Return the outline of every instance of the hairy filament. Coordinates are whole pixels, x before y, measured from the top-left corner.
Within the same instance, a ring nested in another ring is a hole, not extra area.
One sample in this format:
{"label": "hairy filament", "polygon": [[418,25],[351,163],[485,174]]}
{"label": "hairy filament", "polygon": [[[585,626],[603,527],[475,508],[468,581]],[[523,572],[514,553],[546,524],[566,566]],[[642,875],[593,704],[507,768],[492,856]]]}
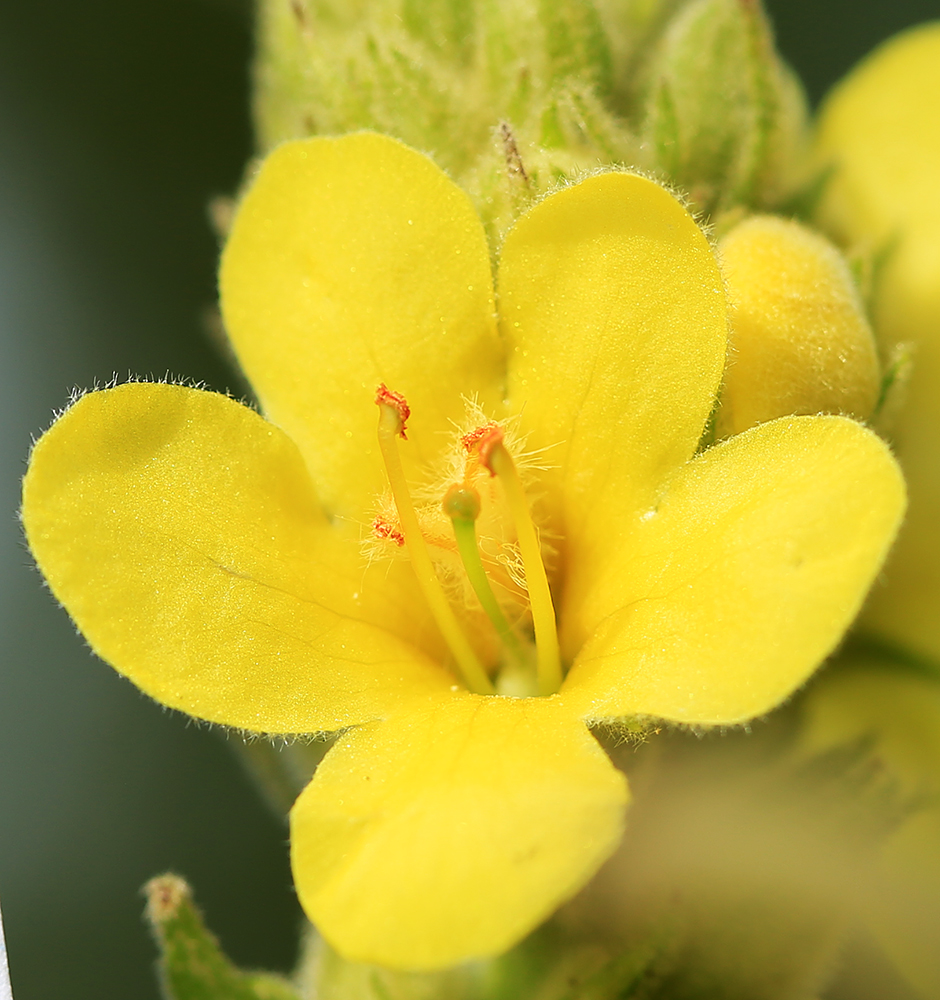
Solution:
{"label": "hairy filament", "polygon": [[376,396],[376,402],[379,408],[378,439],[389,482],[398,513],[406,548],[420,587],[433,616],[469,690],[479,694],[492,694],[494,690],[491,682],[460,626],[447,599],[434,568],[421,532],[404,473],[396,438],[405,436],[405,422],[409,414],[407,405],[400,395],[380,386]]}
{"label": "hairy filament", "polygon": [[542,695],[549,695],[558,691],[562,680],[560,654],[554,608],[537,533],[517,468],[503,441],[502,433],[498,427],[493,427],[488,434],[473,443],[479,447],[480,462],[501,481],[513,521],[524,566],[535,635],[539,690]]}

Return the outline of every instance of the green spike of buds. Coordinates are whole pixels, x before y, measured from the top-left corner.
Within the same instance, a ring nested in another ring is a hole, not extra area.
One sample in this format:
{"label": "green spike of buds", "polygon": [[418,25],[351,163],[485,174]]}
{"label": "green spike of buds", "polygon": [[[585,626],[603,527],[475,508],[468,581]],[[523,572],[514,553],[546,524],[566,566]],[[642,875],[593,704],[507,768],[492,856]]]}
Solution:
{"label": "green spike of buds", "polygon": [[339,133],[370,127],[396,136],[418,148],[433,151],[443,167],[460,174],[489,146],[492,131],[504,118],[519,127],[541,108],[549,91],[573,80],[604,96],[612,88],[613,66],[607,34],[593,0],[360,0],[347,10],[328,0],[260,0],[259,20],[260,36],[255,113],[262,149],[312,132]]}
{"label": "green spike of buds", "polygon": [[355,0],[259,0],[260,43],[256,71],[255,115],[262,152],[289,138],[375,128],[430,153],[469,192],[496,242],[522,211],[551,189],[588,171],[613,165],[652,170],[689,192],[696,207],[714,213],[740,206],[768,209],[797,193],[796,168],[806,121],[805,103],[798,83],[774,51],[772,34],[759,0]]}
{"label": "green spike of buds", "polygon": [[255,118],[262,152],[285,140],[313,134],[337,134],[365,128],[385,132],[429,153],[472,195],[486,223],[498,235],[528,204],[560,182],[611,162],[635,162],[637,142],[611,104],[616,74],[610,30],[615,23],[610,0],[360,0],[345,7],[334,0],[259,0],[259,45],[256,73]]}

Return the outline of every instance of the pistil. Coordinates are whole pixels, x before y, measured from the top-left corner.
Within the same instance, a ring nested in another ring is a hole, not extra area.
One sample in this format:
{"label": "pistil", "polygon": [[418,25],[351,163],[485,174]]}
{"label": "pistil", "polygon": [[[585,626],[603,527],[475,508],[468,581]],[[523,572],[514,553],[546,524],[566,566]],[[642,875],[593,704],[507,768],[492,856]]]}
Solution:
{"label": "pistil", "polygon": [[559,690],[562,681],[560,655],[553,601],[541,554],[541,547],[517,467],[504,443],[502,429],[494,424],[465,438],[468,445],[478,449],[480,463],[500,480],[513,521],[524,567],[536,642],[537,669],[540,695],[550,695]]}
{"label": "pistil", "polygon": [[480,494],[470,485],[454,485],[448,491],[442,504],[444,511],[451,520],[459,553],[469,581],[480,603],[496,630],[509,657],[518,668],[524,666],[525,656],[517,635],[507,619],[498,602],[482,562],[476,531],[476,521],[480,512]]}
{"label": "pistil", "polygon": [[418,522],[399,453],[397,438],[405,439],[406,424],[410,411],[404,397],[381,385],[376,392],[376,403],[379,408],[378,441],[398,514],[406,549],[423,595],[468,688],[477,694],[492,694],[494,689],[490,680],[455,617],[435,571]]}

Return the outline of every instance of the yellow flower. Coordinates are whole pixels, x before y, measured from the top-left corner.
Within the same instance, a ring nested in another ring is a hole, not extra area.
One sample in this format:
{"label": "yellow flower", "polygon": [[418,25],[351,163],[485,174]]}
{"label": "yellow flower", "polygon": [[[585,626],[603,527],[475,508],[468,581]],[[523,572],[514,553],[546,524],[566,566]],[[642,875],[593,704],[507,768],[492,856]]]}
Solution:
{"label": "yellow flower", "polygon": [[[876,587],[863,621],[882,638],[927,662],[940,663],[940,278],[940,21],[904,32],[878,48],[833,91],[822,109],[817,142],[820,159],[834,169],[820,208],[820,221],[841,240],[875,256],[876,266],[872,305],[875,325],[887,349],[903,343],[912,347],[912,375],[893,427],[900,461],[910,484],[911,510],[885,572],[887,586]],[[917,806],[889,839],[880,860],[879,882],[868,891],[862,913],[875,937],[913,987],[926,997],[940,997],[940,948],[938,944],[940,885],[940,690],[934,677],[918,676],[872,658],[825,679],[807,700],[808,736],[819,747],[868,736],[878,763]]]}
{"label": "yellow flower", "polygon": [[900,459],[911,487],[911,512],[886,572],[888,586],[876,588],[866,619],[869,624],[893,642],[940,662],[940,339],[940,115],[940,23],[936,22],[909,31],[887,42],[860,65],[830,96],[821,114],[818,139],[819,157],[835,169],[821,208],[821,221],[845,242],[857,244],[885,260],[875,278],[874,324],[886,344],[913,344],[913,369],[909,389],[894,429]]}
{"label": "yellow flower", "polygon": [[[680,203],[656,183],[626,172],[599,173],[540,202],[509,233],[500,254],[498,319],[485,234],[466,196],[427,158],[389,138],[367,133],[284,144],[267,159],[241,205],[222,261],[221,292],[226,327],[268,419],[225,397],[176,385],[133,383],[81,397],[37,444],[25,483],[23,516],[30,544],[54,591],[98,653],[157,700],[201,718],[259,732],[343,731],[292,811],[292,862],[300,900],[327,939],[347,957],[401,967],[435,968],[509,947],[587,881],[619,842],[627,787],[587,729],[600,720],[647,717],[701,725],[737,723],[768,711],[791,693],[839,641],[880,565],[903,511],[903,482],[885,445],[861,425],[840,416],[804,416],[767,422],[696,456],[723,370],[727,321],[721,278],[708,241]],[[545,698],[487,694],[511,673],[492,626],[475,604],[440,505],[455,482],[480,501],[478,552],[519,650],[515,673],[536,675]],[[363,558],[361,540],[375,534],[393,558]]]}

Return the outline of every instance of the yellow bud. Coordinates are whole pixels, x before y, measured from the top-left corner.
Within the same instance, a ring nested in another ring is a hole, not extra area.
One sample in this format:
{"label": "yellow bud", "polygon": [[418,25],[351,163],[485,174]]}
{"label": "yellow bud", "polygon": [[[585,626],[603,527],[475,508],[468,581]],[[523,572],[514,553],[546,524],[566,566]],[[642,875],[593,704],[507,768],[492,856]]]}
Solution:
{"label": "yellow bud", "polygon": [[738,433],[758,423],[788,414],[840,413],[864,420],[870,416],[879,397],[880,371],[875,342],[846,261],[830,242],[797,223],[773,216],[753,216],[734,228],[721,242],[720,250],[731,309],[730,348],[718,424],[721,433]]}

